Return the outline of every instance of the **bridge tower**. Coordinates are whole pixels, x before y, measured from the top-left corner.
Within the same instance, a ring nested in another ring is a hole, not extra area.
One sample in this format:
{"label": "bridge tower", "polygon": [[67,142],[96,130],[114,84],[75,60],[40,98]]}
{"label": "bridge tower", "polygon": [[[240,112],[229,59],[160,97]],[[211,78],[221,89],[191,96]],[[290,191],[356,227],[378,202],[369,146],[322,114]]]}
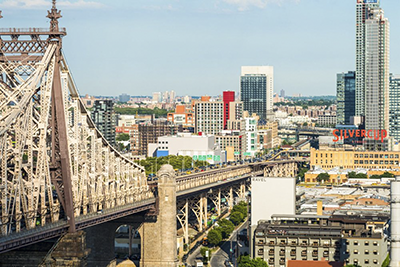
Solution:
{"label": "bridge tower", "polygon": [[176,205],[176,186],[175,171],[171,165],[163,165],[156,175],[159,177],[158,190],[158,204],[159,211],[157,217],[153,217],[152,220],[148,220],[143,223],[139,231],[142,237],[142,254],[141,267],[173,267],[177,266],[177,259],[176,255],[177,249],[176,214],[177,210]]}

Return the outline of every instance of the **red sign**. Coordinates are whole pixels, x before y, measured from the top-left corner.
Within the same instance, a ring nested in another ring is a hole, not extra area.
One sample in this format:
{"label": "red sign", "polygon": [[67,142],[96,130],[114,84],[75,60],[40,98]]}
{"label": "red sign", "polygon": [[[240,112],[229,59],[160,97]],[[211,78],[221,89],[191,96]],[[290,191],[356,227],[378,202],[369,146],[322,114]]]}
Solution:
{"label": "red sign", "polygon": [[377,140],[381,140],[382,143],[385,137],[387,137],[387,131],[385,130],[337,130],[337,129],[333,131],[334,138],[335,137],[332,142],[337,142],[337,141],[349,138],[359,137],[362,138],[367,138]]}

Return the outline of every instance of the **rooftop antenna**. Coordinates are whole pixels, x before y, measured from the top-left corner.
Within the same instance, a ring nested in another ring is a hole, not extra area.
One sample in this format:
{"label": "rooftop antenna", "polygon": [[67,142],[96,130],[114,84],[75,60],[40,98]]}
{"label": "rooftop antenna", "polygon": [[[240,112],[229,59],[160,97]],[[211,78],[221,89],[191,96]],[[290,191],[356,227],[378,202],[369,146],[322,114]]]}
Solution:
{"label": "rooftop antenna", "polygon": [[52,0],[52,7],[51,11],[48,11],[48,15],[46,17],[50,19],[50,32],[59,32],[58,19],[62,17],[60,13],[62,12],[60,11],[58,11],[56,5],[56,0]]}

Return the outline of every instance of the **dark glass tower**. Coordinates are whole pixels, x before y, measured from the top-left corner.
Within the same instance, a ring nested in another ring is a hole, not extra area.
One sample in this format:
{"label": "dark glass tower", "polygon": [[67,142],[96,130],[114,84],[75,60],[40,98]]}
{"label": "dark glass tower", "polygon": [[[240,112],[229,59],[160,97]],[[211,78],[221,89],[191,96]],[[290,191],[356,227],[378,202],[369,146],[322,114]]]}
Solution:
{"label": "dark glass tower", "polygon": [[337,124],[350,124],[350,118],[355,115],[356,110],[355,105],[356,88],[355,87],[356,75],[354,71],[349,71],[351,72],[337,74]]}
{"label": "dark glass tower", "polygon": [[249,114],[256,113],[259,117],[261,121],[273,120],[273,66],[243,66],[241,73],[241,84],[240,88],[241,100],[243,103],[243,110],[249,112]]}
{"label": "dark glass tower", "polygon": [[390,76],[389,99],[389,136],[393,137],[398,141],[400,141],[400,120],[399,122],[400,114],[400,75],[396,76],[395,76],[391,74]]}

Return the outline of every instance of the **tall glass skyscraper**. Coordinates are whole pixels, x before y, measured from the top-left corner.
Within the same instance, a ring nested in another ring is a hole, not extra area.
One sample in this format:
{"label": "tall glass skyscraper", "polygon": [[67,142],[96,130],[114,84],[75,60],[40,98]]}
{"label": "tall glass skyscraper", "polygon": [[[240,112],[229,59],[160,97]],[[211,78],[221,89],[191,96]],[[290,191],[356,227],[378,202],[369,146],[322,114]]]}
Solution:
{"label": "tall glass skyscraper", "polygon": [[266,121],[273,119],[273,66],[242,66],[241,71],[241,80],[240,92],[241,100],[243,103],[243,110],[249,112],[249,114],[255,113],[259,116],[260,120]]}
{"label": "tall glass skyscraper", "polygon": [[356,9],[356,116],[365,116],[365,64],[366,42],[366,30],[365,23],[369,16],[370,11],[375,8],[379,8],[379,0],[357,0]]}
{"label": "tall glass skyscraper", "polygon": [[355,115],[355,78],[356,76],[354,71],[349,71],[351,72],[337,74],[337,124],[350,124],[350,118]]}
{"label": "tall glass skyscraper", "polygon": [[357,0],[356,37],[356,115],[365,116],[365,126],[366,130],[375,129],[389,129],[389,23],[388,19],[384,17],[384,12],[379,6],[379,0]]}

